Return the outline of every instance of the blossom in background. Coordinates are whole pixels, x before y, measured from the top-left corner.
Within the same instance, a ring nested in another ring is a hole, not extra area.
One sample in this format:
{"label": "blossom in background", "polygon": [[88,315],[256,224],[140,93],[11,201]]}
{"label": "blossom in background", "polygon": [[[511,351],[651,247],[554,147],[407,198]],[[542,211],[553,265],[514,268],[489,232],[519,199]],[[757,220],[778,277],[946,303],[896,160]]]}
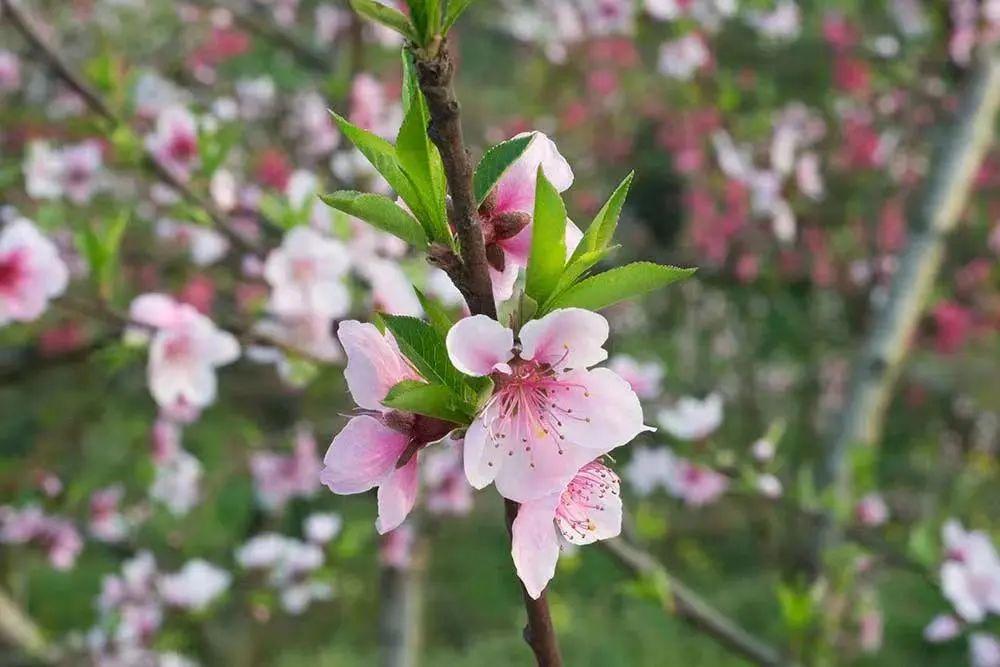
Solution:
{"label": "blossom in background", "polygon": [[179,449],[168,456],[155,462],[155,471],[154,480],[149,492],[151,498],[163,504],[174,516],[183,516],[196,506],[200,499],[200,485],[203,474],[202,466],[198,459],[185,450]]}
{"label": "blossom in background", "polygon": [[422,468],[424,486],[427,491],[425,504],[428,511],[438,515],[465,516],[471,512],[473,505],[473,490],[466,479],[462,459],[462,441],[449,438],[444,441],[444,446],[428,451],[424,457]]}
{"label": "blossom in background", "polygon": [[610,330],[606,319],[599,314],[577,308],[554,310],[542,318],[528,322],[519,330],[519,348],[514,346],[514,332],[486,316],[478,315],[459,320],[450,330],[445,341],[454,367],[470,376],[491,376],[495,383],[493,394],[467,430],[463,455],[466,475],[470,483],[478,490],[495,481],[498,491],[505,497],[522,503],[563,489],[582,465],[630,441],[646,429],[638,397],[625,380],[606,368],[588,369],[608,358],[603,346]]}
{"label": "blossom in background", "polygon": [[287,455],[270,452],[259,452],[251,455],[250,466],[254,480],[257,497],[262,506],[269,510],[280,510],[294,497],[308,498],[314,496],[320,487],[319,474],[321,467],[315,439],[311,431],[304,427],[300,427],[296,434],[293,453]]}
{"label": "blossom in background", "polygon": [[383,83],[368,73],[360,73],[354,77],[350,92],[348,117],[351,123],[388,140],[394,140],[403,118],[402,108],[398,102],[390,102]]}
{"label": "blossom in background", "polygon": [[305,519],[303,526],[304,533],[309,542],[316,544],[325,544],[331,541],[340,533],[343,523],[343,521],[339,514],[328,512],[314,512]]}
{"label": "blossom in background", "polygon": [[70,570],[75,564],[76,560],[83,548],[83,541],[75,525],[69,520],[46,514],[37,505],[29,505],[19,509],[4,505],[0,507],[0,543],[32,545],[44,550],[52,567],[59,570]]}
{"label": "blossom in background", "polygon": [[666,447],[637,447],[632,450],[630,462],[624,467],[623,475],[638,495],[647,496],[659,489],[667,489],[676,465],[676,459],[672,452]]}
{"label": "blossom in background", "polygon": [[[513,139],[531,135],[531,141],[519,158],[508,168],[478,209],[486,244],[495,297],[499,300],[510,298],[520,268],[526,267],[530,250],[532,217],[534,209],[537,172],[540,167],[546,178],[558,192],[563,192],[572,185],[574,178],[572,170],[553,142],[543,132],[521,133]],[[580,230],[567,219],[566,243],[567,253],[571,254],[582,237]]]}
{"label": "blossom in background", "polygon": [[801,12],[795,0],[779,0],[770,11],[757,11],[748,13],[747,17],[748,23],[753,28],[761,35],[769,39],[780,41],[788,41],[796,39],[799,35],[801,30]]}
{"label": "blossom in background", "polygon": [[89,505],[90,512],[88,530],[91,536],[100,541],[111,543],[120,542],[126,537],[129,526],[120,508],[121,501],[124,495],[124,487],[120,484],[117,484],[98,490],[91,494]]}
{"label": "blossom in background", "polygon": [[758,491],[764,496],[771,499],[776,499],[781,497],[783,493],[783,486],[779,478],[772,474],[762,474],[757,477],[756,484]]}
{"label": "blossom in background", "polygon": [[688,81],[694,76],[696,72],[709,64],[711,60],[711,54],[704,39],[696,33],[691,33],[671,41],[664,42],[660,47],[658,61],[658,70],[667,77],[683,81]]}
{"label": "blossom in background", "polygon": [[211,228],[201,225],[190,223],[182,223],[166,218],[157,221],[156,232],[158,237],[178,244],[187,248],[193,263],[198,266],[208,266],[218,261],[225,255],[229,248],[229,242],[224,235]]}
{"label": "blossom in background", "polygon": [[677,458],[673,473],[668,480],[667,485],[668,491],[673,495],[691,506],[698,507],[712,503],[716,500],[728,489],[730,481],[728,477],[709,468],[684,459]]}
{"label": "blossom in background", "polygon": [[352,418],[334,438],[325,456],[320,479],[333,492],[339,494],[362,493],[378,486],[378,517],[375,528],[383,534],[399,526],[414,506],[418,487],[418,459],[422,448],[443,438],[455,428],[454,424],[423,416],[388,409],[382,403],[391,388],[403,380],[420,380],[420,376],[400,352],[390,332],[383,334],[373,325],[351,320],[340,323],[338,336],[349,360],[344,375],[350,393],[359,407],[367,413]]}
{"label": "blossom in background", "polygon": [[968,622],[981,622],[989,613],[1000,614],[1000,557],[987,535],[979,531],[967,531],[956,521],[952,520],[945,523],[942,534],[947,557],[941,567],[940,574],[942,591],[959,615]]}
{"label": "blossom in background", "polygon": [[889,518],[889,509],[882,496],[877,493],[869,493],[859,500],[855,509],[855,514],[859,522],[866,526],[879,526],[885,523]]}
{"label": "blossom in background", "polygon": [[923,635],[927,642],[938,643],[948,641],[957,637],[962,632],[962,626],[960,621],[953,616],[948,614],[942,614],[935,617],[924,629]]}
{"label": "blossom in background", "polygon": [[512,526],[512,556],[518,574],[530,596],[537,599],[554,574],[560,550],[560,538],[574,545],[584,545],[617,536],[621,531],[622,509],[619,480],[615,473],[599,462],[593,461],[582,467],[562,490],[522,504]]}
{"label": "blossom in background", "polygon": [[98,177],[104,164],[100,145],[97,141],[88,140],[80,143],[68,145],[60,149],[53,149],[46,141],[32,141],[28,148],[27,158],[24,164],[25,188],[30,197],[41,199],[54,199],[65,197],[75,204],[83,204],[90,200],[98,186]]}
{"label": "blossom in background", "polygon": [[403,524],[382,536],[379,545],[379,560],[381,565],[399,570],[404,570],[411,565],[413,549],[416,537],[415,531],[409,524]]}
{"label": "blossom in background", "polygon": [[0,327],[12,321],[27,322],[38,319],[46,309],[49,300],[62,294],[68,285],[69,271],[55,244],[47,238],[28,219],[18,218],[0,229]]}
{"label": "blossom in background", "polygon": [[323,552],[319,546],[275,533],[264,533],[254,537],[237,549],[235,557],[238,564],[245,569],[266,572],[268,584],[278,592],[283,610],[296,616],[305,611],[313,601],[329,599],[333,593],[332,586],[314,577],[314,573],[325,564]]}
{"label": "blossom in background", "polygon": [[359,266],[359,272],[370,284],[374,310],[391,314],[419,317],[424,313],[414,290],[412,281],[404,272],[398,263],[390,260],[372,257]]}
{"label": "blossom in background", "polygon": [[178,573],[161,576],[158,583],[158,590],[164,601],[168,604],[188,610],[198,612],[203,611],[229,588],[233,576],[227,571],[201,559],[189,560]]}
{"label": "blossom in background", "polygon": [[265,263],[264,276],[272,290],[269,304],[272,311],[280,316],[299,316],[305,313],[313,313],[339,317],[347,313],[350,306],[350,294],[343,280],[349,269],[349,255],[343,244],[306,226],[297,226],[287,233],[280,246],[269,254]]}
{"label": "blossom in background", "polygon": [[664,373],[663,365],[656,361],[641,362],[628,355],[620,354],[611,358],[608,363],[608,368],[626,380],[632,389],[640,399],[653,399],[659,396],[661,389],[661,384]]}
{"label": "blossom in background", "polygon": [[15,53],[5,50],[0,50],[0,94],[4,94],[11,93],[19,89],[21,85],[21,65],[20,60]]}
{"label": "blossom in background", "polygon": [[971,667],[1000,667],[1000,638],[992,634],[981,632],[971,634],[969,638],[970,662]]}
{"label": "blossom in background", "polygon": [[146,147],[155,157],[174,177],[183,182],[188,180],[197,163],[199,155],[198,142],[198,130],[195,118],[183,105],[168,105],[158,112],[155,129],[145,140]]}
{"label": "blossom in background", "polygon": [[153,397],[162,408],[167,409],[180,405],[203,408],[214,402],[217,390],[216,368],[233,362],[239,357],[240,347],[234,335],[217,328],[213,322],[190,305],[178,302],[168,295],[150,292],[134,299],[130,308],[130,316],[136,323],[150,327],[153,332],[132,332],[132,336],[151,336],[149,359],[147,367],[147,379]]}
{"label": "blossom in background", "polygon": [[701,400],[693,397],[684,397],[680,399],[671,407],[660,411],[657,416],[658,423],[672,436],[680,440],[689,441],[695,441],[704,439],[711,435],[721,424],[723,416],[723,404],[721,395],[713,393]]}

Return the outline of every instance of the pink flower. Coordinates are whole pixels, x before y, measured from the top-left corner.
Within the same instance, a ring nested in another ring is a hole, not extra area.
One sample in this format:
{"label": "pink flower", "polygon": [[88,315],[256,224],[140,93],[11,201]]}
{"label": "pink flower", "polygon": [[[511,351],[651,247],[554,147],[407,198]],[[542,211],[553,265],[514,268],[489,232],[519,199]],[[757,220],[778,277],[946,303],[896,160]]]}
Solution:
{"label": "pink flower", "polygon": [[0,233],[0,327],[12,321],[28,322],[38,319],[46,309],[49,300],[62,294],[68,284],[69,272],[54,243],[41,234],[31,222],[23,218],[19,218],[5,226]]}
{"label": "pink flower", "polygon": [[335,494],[362,493],[378,486],[378,517],[375,528],[383,534],[399,526],[415,505],[418,483],[418,461],[420,449],[443,438],[454,428],[454,424],[418,415],[391,410],[382,405],[382,401],[393,386],[404,380],[420,380],[420,377],[400,352],[391,333],[381,334],[375,326],[347,320],[339,325],[338,336],[349,360],[344,375],[351,395],[365,414],[353,417],[334,438],[325,456],[320,479]]}
{"label": "pink flower", "polygon": [[515,347],[514,332],[482,314],[466,318],[453,325],[446,338],[449,355],[457,370],[472,376],[491,376],[496,385],[492,396],[471,424],[465,436],[464,462],[467,479],[478,490],[495,481],[500,494],[522,503],[563,489],[579,468],[596,457],[625,444],[645,429],[640,401],[626,381],[606,368],[587,370],[608,357],[603,347],[610,328],[602,316],[579,308],[554,310],[543,318],[526,323],[519,332],[519,345]]}
{"label": "pink flower", "polygon": [[942,591],[962,618],[970,622],[981,622],[989,613],[1000,614],[1000,558],[987,535],[979,531],[965,531],[959,523],[953,520],[945,524],[942,531],[947,554],[947,558],[940,570]]}
{"label": "pink flower", "polygon": [[290,455],[286,455],[269,452],[256,453],[251,457],[250,465],[258,498],[262,506],[270,510],[280,510],[294,497],[308,498],[313,496],[320,487],[319,474],[321,466],[316,449],[316,442],[311,432],[305,428],[300,428],[296,435],[294,452]]}
{"label": "pink flower", "polygon": [[708,65],[711,59],[711,55],[703,38],[696,33],[690,33],[672,41],[665,42],[661,45],[659,53],[658,66],[660,73],[670,78],[685,81],[690,80],[697,71]]}
{"label": "pink flower", "polygon": [[623,474],[637,495],[645,497],[651,494],[659,488],[666,489],[675,473],[676,459],[672,452],[666,447],[651,448],[647,447],[637,447],[632,450],[630,462],[625,466]]}
{"label": "pink flower", "polygon": [[305,313],[313,313],[339,317],[346,314],[350,306],[350,294],[343,280],[349,269],[349,256],[345,247],[339,241],[326,237],[309,227],[297,226],[287,233],[280,247],[270,253],[265,263],[264,276],[272,288],[270,307],[277,314],[283,316],[299,316]]}
{"label": "pink flower", "polygon": [[862,651],[866,653],[877,653],[881,648],[883,643],[884,631],[884,621],[882,613],[877,608],[864,612],[859,621],[859,645]]}
{"label": "pink flower", "polygon": [[923,634],[926,641],[933,643],[938,643],[948,641],[958,636],[961,632],[962,627],[960,621],[951,615],[946,614],[942,614],[935,617],[924,629]]}
{"label": "pink flower", "polygon": [[658,415],[658,423],[671,435],[679,440],[690,441],[703,440],[712,434],[721,424],[723,416],[723,407],[721,395],[713,393],[702,400],[692,397],[684,397],[680,399],[670,408],[661,410]]}
{"label": "pink flower", "polygon": [[512,555],[518,575],[532,598],[538,598],[554,574],[560,551],[560,538],[574,545],[584,545],[617,536],[621,532],[622,508],[619,478],[609,468],[594,460],[578,470],[562,490],[522,504],[512,526]]}
{"label": "pink flower", "polygon": [[179,404],[202,408],[214,402],[217,390],[216,367],[231,363],[239,357],[240,347],[233,335],[217,328],[211,320],[189,305],[178,302],[165,294],[149,293],[138,297],[132,302],[130,313],[133,321],[150,326],[153,330],[147,369],[147,378],[152,395],[160,406],[166,409]]}
{"label": "pink flower", "polygon": [[349,120],[354,124],[373,133],[390,140],[394,138],[402,120],[402,110],[398,103],[390,103],[384,85],[368,73],[360,73],[353,79],[350,96]]}
{"label": "pink flower", "polygon": [[161,576],[158,585],[159,591],[165,602],[171,605],[195,612],[203,611],[229,588],[233,576],[227,571],[201,559],[194,559],[187,562],[178,573]]}
{"label": "pink flower", "polygon": [[957,303],[949,301],[944,301],[935,306],[931,313],[936,326],[935,345],[937,351],[941,354],[952,354],[958,352],[970,337],[973,324],[973,315],[970,309]]}
{"label": "pink flower", "polygon": [[360,272],[370,284],[372,292],[373,306],[375,310],[392,314],[419,317],[423,311],[414,291],[412,282],[403,271],[399,264],[393,261],[379,258],[371,257],[360,266]]}
{"label": "pink flower", "polygon": [[90,504],[89,533],[97,540],[110,543],[119,542],[125,538],[128,530],[128,525],[120,509],[120,504],[124,494],[124,487],[120,483],[91,493]]}
{"label": "pink flower", "polygon": [[462,445],[461,440],[455,441],[450,438],[444,441],[445,446],[435,448],[424,456],[422,469],[424,486],[427,490],[426,505],[428,512],[439,515],[464,516],[471,512],[473,505],[473,490],[465,477],[461,453]]}
{"label": "pink flower", "polygon": [[[571,186],[574,178],[572,170],[553,142],[545,135],[539,132],[518,134],[515,138],[533,135],[529,145],[516,162],[509,167],[480,207],[479,212],[489,257],[495,297],[501,301],[511,296],[519,269],[526,266],[530,250],[532,217],[534,209],[536,178],[539,167],[557,191],[562,192]],[[572,253],[582,236],[578,228],[567,220],[566,240],[568,253]]]}
{"label": "pink flower", "polygon": [[197,505],[200,499],[200,487],[203,470],[200,462],[191,453],[179,448],[173,455],[165,459],[154,461],[156,467],[154,481],[149,491],[150,498],[161,502],[173,516],[184,516]]}
{"label": "pink flower", "polygon": [[96,141],[86,141],[78,144],[67,146],[61,151],[62,168],[61,173],[62,187],[66,196],[71,202],[79,204],[89,202],[97,186],[97,177],[102,167],[103,159],[100,144]]}
{"label": "pink flower", "polygon": [[154,132],[146,137],[146,146],[161,163],[178,179],[187,182],[199,158],[197,125],[194,117],[185,107],[178,105],[169,105],[159,111]]}
{"label": "pink flower", "polygon": [[878,526],[883,524],[889,519],[889,509],[881,495],[877,493],[869,493],[859,500],[855,509],[855,513],[857,518],[860,523],[866,526]]}
{"label": "pink flower", "polygon": [[7,506],[0,506],[0,543],[15,544],[31,544],[46,551],[50,564],[58,570],[67,570],[72,568],[83,547],[83,541],[73,522],[54,516],[46,515],[38,506],[30,505],[20,510]]}
{"label": "pink flower", "polygon": [[21,74],[20,61],[18,57],[15,53],[5,50],[0,50],[0,94],[10,93],[15,91],[21,86]]}
{"label": "pink flower", "polygon": [[674,474],[668,479],[668,490],[675,496],[681,499],[690,506],[698,507],[710,504],[719,498],[729,488],[729,478],[711,469],[683,459],[677,459]]}
{"label": "pink flower", "polygon": [[304,534],[310,542],[316,544],[325,544],[331,541],[340,533],[343,523],[343,521],[339,514],[331,512],[327,513],[315,512],[307,517],[303,524]]}
{"label": "pink flower", "polygon": [[979,632],[971,635],[969,639],[970,657],[970,663],[971,667],[1000,667],[1000,638],[991,634]]}
{"label": "pink flower", "polygon": [[641,362],[628,355],[621,354],[611,358],[608,364],[608,368],[627,381],[632,389],[640,399],[653,399],[659,396],[661,383],[664,373],[663,365],[655,361]]}

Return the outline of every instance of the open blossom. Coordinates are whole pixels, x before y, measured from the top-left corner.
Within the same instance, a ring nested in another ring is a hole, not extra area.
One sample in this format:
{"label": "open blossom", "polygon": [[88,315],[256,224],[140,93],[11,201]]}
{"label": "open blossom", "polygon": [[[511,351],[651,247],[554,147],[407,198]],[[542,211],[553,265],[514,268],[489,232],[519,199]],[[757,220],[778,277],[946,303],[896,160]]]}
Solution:
{"label": "open blossom", "polygon": [[185,107],[178,105],[169,105],[159,111],[154,132],[147,136],[145,142],[147,147],[160,162],[177,178],[182,181],[188,181],[198,159],[198,130],[195,118]]}
{"label": "open blossom", "polygon": [[672,452],[666,447],[653,448],[649,447],[637,447],[632,450],[630,462],[624,468],[623,475],[638,495],[647,497],[659,488],[666,489],[674,472],[676,464],[676,459]]}
{"label": "open blossom", "polygon": [[174,516],[185,516],[200,500],[200,486],[203,470],[197,458],[185,450],[179,449],[167,458],[154,461],[156,466],[154,481],[149,491],[150,497],[164,504]]}
{"label": "open blossom", "polygon": [[308,227],[298,226],[287,233],[280,247],[270,253],[265,264],[264,275],[272,289],[270,304],[272,311],[281,316],[294,316],[309,312],[337,317],[346,314],[350,306],[350,294],[343,280],[349,269],[349,255],[343,244]]}
{"label": "open blossom", "polygon": [[55,244],[47,238],[27,219],[19,218],[0,229],[0,327],[12,321],[28,322],[38,319],[46,309],[49,300],[62,294],[68,283],[69,271]]}
{"label": "open blossom", "polygon": [[381,334],[374,325],[349,320],[340,324],[338,335],[349,360],[344,374],[350,393],[359,407],[367,413],[352,418],[334,438],[325,456],[320,479],[333,492],[339,494],[362,493],[378,486],[378,517],[375,528],[383,534],[399,526],[414,506],[418,487],[418,459],[422,448],[445,437],[456,425],[429,417],[392,410],[381,405],[389,390],[401,381],[422,379],[404,357],[390,333]]}
{"label": "open blossom", "polygon": [[215,400],[217,388],[216,368],[233,362],[239,357],[240,347],[233,335],[217,328],[213,322],[190,305],[181,303],[164,294],[150,293],[139,296],[131,304],[130,315],[136,322],[153,328],[147,371],[147,378],[152,395],[159,405],[166,409],[179,404],[201,408],[208,406]]}
{"label": "open blossom", "polygon": [[1000,614],[1000,557],[987,535],[980,531],[966,531],[957,521],[948,521],[942,531],[947,555],[940,572],[942,591],[962,618],[970,622],[981,622],[989,613]]}
{"label": "open blossom", "polygon": [[232,578],[229,572],[201,559],[194,559],[187,562],[178,573],[161,576],[158,587],[164,601],[171,605],[193,611],[203,611],[229,588]]}
{"label": "open blossom", "polygon": [[578,546],[617,536],[621,531],[622,511],[619,480],[613,471],[595,460],[582,467],[562,490],[522,504],[512,526],[512,555],[517,572],[529,594],[536,600],[554,575],[562,540]]}
{"label": "open blossom", "polygon": [[923,634],[926,641],[933,643],[938,643],[948,641],[955,638],[961,633],[962,627],[961,622],[952,615],[942,614],[935,617],[924,629]]}
{"label": "open blossom", "polygon": [[[500,301],[510,297],[520,268],[527,266],[531,240],[531,222],[534,209],[537,174],[539,167],[556,190],[562,193],[572,185],[574,178],[571,168],[554,143],[546,135],[533,131],[531,141],[525,151],[507,170],[479,208],[479,214],[486,243],[495,297]],[[567,219],[566,245],[568,253],[572,253],[582,236],[578,228]],[[527,137],[529,133],[522,133],[513,138]]]}
{"label": "open blossom", "polygon": [[378,311],[396,315],[421,316],[423,311],[414,291],[412,281],[403,271],[399,264],[390,260],[373,257],[366,260],[359,268],[360,272],[369,283],[372,291],[373,308]]}
{"label": "open blossom", "polygon": [[296,435],[294,450],[290,455],[267,452],[256,453],[251,457],[250,464],[254,479],[257,496],[261,504],[267,509],[280,510],[293,498],[298,497],[308,498],[313,496],[320,487],[319,474],[321,466],[316,449],[316,440],[307,428],[300,428]]}
{"label": "open blossom", "polygon": [[393,140],[402,121],[402,109],[398,102],[390,102],[383,83],[369,74],[360,72],[353,80],[350,95],[350,107],[348,117],[352,123],[386,139]]}
{"label": "open blossom", "polygon": [[254,537],[236,551],[236,561],[242,568],[267,572],[268,584],[278,591],[283,609],[290,614],[299,614],[306,610],[312,601],[329,599],[334,591],[328,583],[315,579],[312,574],[324,564],[323,551],[319,546],[275,533],[264,533]]}
{"label": "open blossom", "polygon": [[677,39],[663,43],[659,50],[658,69],[665,76],[683,81],[690,80],[696,72],[710,63],[711,55],[703,38],[695,33],[691,33]]}
{"label": "open blossom", "polygon": [[343,521],[340,515],[335,513],[329,512],[325,513],[319,512],[315,512],[307,517],[304,522],[303,529],[306,537],[311,543],[318,544],[324,544],[331,541],[339,534],[342,527]]}
{"label": "open blossom", "polygon": [[505,497],[522,503],[561,490],[584,464],[628,442],[645,429],[642,411],[637,395],[622,378],[606,368],[589,369],[608,357],[603,347],[610,331],[606,318],[580,308],[558,309],[538,320],[529,321],[521,328],[516,348],[514,332],[486,316],[478,315],[459,320],[450,330],[445,341],[451,361],[459,371],[472,376],[491,376],[495,383],[494,393],[469,427],[465,437],[464,466],[469,482],[478,490],[495,481],[498,491]]}
{"label": "open blossom", "polygon": [[620,354],[610,359],[608,367],[628,382],[632,389],[640,399],[652,399],[658,397],[660,392],[660,387],[664,373],[663,365],[655,361],[642,362],[628,355]]}
{"label": "open blossom", "polygon": [[860,523],[866,526],[878,526],[884,524],[889,518],[889,508],[880,494],[876,493],[869,493],[859,500],[855,509],[855,513],[857,518]]}
{"label": "open blossom", "polygon": [[29,505],[20,510],[9,506],[0,506],[0,543],[33,545],[45,551],[52,567],[61,570],[71,569],[83,547],[83,540],[73,523],[65,519],[45,514],[39,506]]}
{"label": "open blossom", "polygon": [[729,478],[709,468],[684,459],[677,458],[673,473],[667,482],[667,487],[671,494],[693,507],[700,507],[711,503],[718,499],[729,488]]}
{"label": "open blossom", "polygon": [[1000,667],[1000,637],[988,633],[978,632],[971,635],[969,639],[970,659],[970,663],[971,667]]}
{"label": "open blossom", "polygon": [[473,490],[466,479],[461,454],[462,440],[455,441],[451,439],[445,441],[446,446],[436,448],[426,454],[422,464],[423,482],[427,491],[426,508],[431,513],[441,515],[464,516],[471,512],[473,504]]}
{"label": "open blossom", "polygon": [[109,487],[95,491],[90,498],[89,532],[96,540],[112,543],[121,541],[126,537],[128,530],[128,523],[120,509],[120,504],[124,494],[124,488],[120,483]]}
{"label": "open blossom", "polygon": [[721,395],[713,393],[702,400],[692,397],[684,397],[680,399],[670,408],[661,410],[658,415],[658,423],[671,435],[679,440],[690,441],[702,440],[712,434],[721,424],[723,412]]}
{"label": "open blossom", "polygon": [[74,203],[81,204],[89,201],[97,188],[98,178],[103,162],[100,144],[96,141],[90,140],[76,144],[68,145],[61,149],[53,149],[46,141],[34,141],[29,145],[27,158],[24,165],[25,187],[30,197],[43,199],[55,199],[64,196]]}

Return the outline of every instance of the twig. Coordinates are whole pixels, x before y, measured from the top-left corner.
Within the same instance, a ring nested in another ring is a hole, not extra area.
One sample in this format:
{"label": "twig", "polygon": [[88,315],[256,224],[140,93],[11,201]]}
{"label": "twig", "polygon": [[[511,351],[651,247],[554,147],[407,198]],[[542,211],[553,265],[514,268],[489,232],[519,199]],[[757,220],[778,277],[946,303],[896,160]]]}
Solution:
{"label": "twig", "polygon": [[651,555],[630,543],[623,537],[598,542],[599,544],[629,570],[639,575],[656,578],[665,583],[661,590],[661,603],[668,612],[676,615],[698,630],[712,637],[728,650],[745,658],[755,664],[767,666],[790,666],[796,664],[782,655],[779,651],[755,637],[710,605],[694,592],[668,572],[664,566]]}
{"label": "twig", "polygon": [[[94,89],[75,73],[63,57],[53,48],[46,41],[14,0],[0,0],[0,8],[18,32],[39,52],[57,77],[81,97],[89,108],[113,126],[125,125],[123,121]],[[225,215],[210,201],[200,196],[182,181],[147,148],[143,147],[143,157],[157,177],[166,183],[192,205],[203,210],[219,230],[235,246],[246,252],[259,254],[259,250],[235,229]]]}
{"label": "twig", "polygon": [[33,660],[47,664],[54,663],[58,657],[57,652],[48,643],[38,627],[4,591],[0,588],[0,636],[9,644],[16,647],[28,657]]}
{"label": "twig", "polygon": [[[450,219],[455,228],[460,245],[460,266],[449,273],[465,297],[471,312],[496,318],[496,309],[483,237],[472,184],[472,165],[464,142],[460,119],[460,108],[454,92],[453,81],[455,66],[446,37],[433,53],[412,47],[420,88],[427,101],[430,119],[428,134],[441,156],[451,198]],[[533,651],[538,665],[544,667],[561,667],[562,660],[545,593],[533,600],[521,584],[527,616],[524,638]],[[518,503],[505,499],[506,524],[509,532],[518,510]]]}
{"label": "twig", "polygon": [[380,649],[380,662],[383,667],[415,667],[418,661],[422,619],[423,579],[425,575],[428,545],[426,540],[417,537],[410,563],[404,567],[382,566],[380,577],[379,643]]}
{"label": "twig", "polygon": [[850,497],[852,483],[849,462],[851,448],[859,446],[874,446],[881,436],[887,407],[924,307],[942,265],[947,235],[955,228],[969,196],[976,173],[991,142],[1000,99],[1000,54],[995,50],[983,55],[962,97],[958,113],[939,146],[923,197],[912,217],[907,243],[892,281],[888,301],[878,314],[854,369],[852,384],[843,410],[829,440],[820,479],[820,487],[832,487],[838,499],[846,502]]}

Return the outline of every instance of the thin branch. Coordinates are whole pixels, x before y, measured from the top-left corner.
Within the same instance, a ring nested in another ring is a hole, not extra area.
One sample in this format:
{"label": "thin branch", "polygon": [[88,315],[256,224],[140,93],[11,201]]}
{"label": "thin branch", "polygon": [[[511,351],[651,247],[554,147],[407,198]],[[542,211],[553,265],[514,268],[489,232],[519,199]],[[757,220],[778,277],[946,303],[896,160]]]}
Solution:
{"label": "thin branch", "polygon": [[[427,540],[417,536],[410,561],[405,567],[382,565],[380,576],[379,642],[380,652],[380,664],[384,667],[415,667],[418,661],[422,625],[423,589],[429,546]],[[415,530],[419,530],[419,524],[411,524]]]}
{"label": "thin branch", "polygon": [[742,628],[735,622],[714,608],[675,577],[653,556],[632,544],[623,537],[598,542],[601,546],[613,556],[627,569],[638,575],[655,578],[665,584],[661,589],[661,603],[668,612],[676,615],[699,631],[712,637],[728,650],[758,665],[771,666],[790,666],[795,664],[776,649],[768,645]]}
{"label": "thin branch", "polygon": [[843,410],[828,443],[820,479],[821,487],[832,486],[839,499],[850,498],[852,481],[848,461],[852,447],[875,445],[882,434],[886,410],[925,305],[942,265],[947,235],[955,228],[968,199],[975,176],[991,143],[1000,99],[1000,53],[991,50],[982,57],[962,97],[958,113],[939,146],[922,198],[912,216],[907,243],[892,281],[888,301],[878,314],[854,369],[852,384]]}
{"label": "thin branch", "polygon": [[55,662],[57,658],[57,652],[46,640],[42,632],[30,617],[10,598],[6,592],[0,589],[0,637],[10,645],[16,647],[26,656],[36,661],[47,664]]}
{"label": "thin branch", "polygon": [[[100,95],[73,71],[63,56],[50,46],[15,0],[0,0],[0,10],[11,22],[14,27],[41,55],[46,63],[56,76],[81,97],[89,108],[113,126],[121,126],[125,124]],[[234,228],[227,217],[210,200],[203,198],[182,181],[147,148],[143,147],[145,161],[158,178],[166,183],[192,205],[204,211],[219,230],[236,247],[247,253],[259,254],[259,250]]]}
{"label": "thin branch", "polygon": [[[410,47],[414,56],[420,88],[427,101],[430,119],[428,134],[441,156],[451,198],[449,216],[458,237],[461,253],[459,265],[448,273],[465,296],[472,314],[484,314],[495,319],[497,315],[483,237],[472,184],[472,165],[464,141],[460,119],[460,108],[454,92],[453,79],[456,65],[446,37],[433,52]],[[534,653],[538,665],[544,667],[559,667],[563,664],[545,593],[533,600],[521,584],[527,618],[524,637]],[[518,510],[518,504],[505,499],[506,524],[509,532]]]}

